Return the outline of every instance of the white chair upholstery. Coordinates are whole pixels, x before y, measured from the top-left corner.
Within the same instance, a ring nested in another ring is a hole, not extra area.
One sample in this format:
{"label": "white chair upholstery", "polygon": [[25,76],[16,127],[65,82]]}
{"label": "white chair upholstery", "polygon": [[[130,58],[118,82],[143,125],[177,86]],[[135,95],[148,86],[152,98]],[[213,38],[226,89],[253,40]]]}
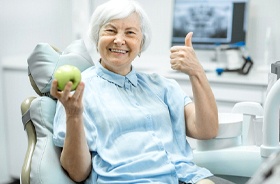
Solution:
{"label": "white chair upholstery", "polygon": [[50,97],[50,93],[49,92],[53,78],[53,74],[57,67],[66,64],[74,65],[82,71],[93,65],[93,63],[88,53],[83,40],[77,40],[70,44],[63,53],[60,53],[51,46],[49,44],[43,43],[38,44],[28,59],[29,74],[30,80],[32,86],[39,96],[40,97],[30,97],[23,101],[21,107],[23,124],[28,136],[28,147],[22,169],[20,180],[22,184],[69,184],[74,183],[68,176],[61,166],[59,161],[61,149],[55,146],[53,143],[52,135],[53,131],[53,122],[56,106],[56,100]]}
{"label": "white chair upholstery", "polygon": [[22,170],[21,177],[21,184],[33,183],[40,184],[38,183],[46,184],[50,183],[55,184],[69,184],[74,183],[67,175],[62,168],[59,161],[61,149],[54,146],[52,139],[52,123],[55,112],[56,105],[56,101],[48,97],[43,96],[31,99],[29,98],[22,104],[29,106],[30,117],[29,126],[33,126],[34,130],[31,134],[36,135],[32,137],[34,145],[32,150],[29,154],[29,164],[30,168],[28,174],[25,169]]}

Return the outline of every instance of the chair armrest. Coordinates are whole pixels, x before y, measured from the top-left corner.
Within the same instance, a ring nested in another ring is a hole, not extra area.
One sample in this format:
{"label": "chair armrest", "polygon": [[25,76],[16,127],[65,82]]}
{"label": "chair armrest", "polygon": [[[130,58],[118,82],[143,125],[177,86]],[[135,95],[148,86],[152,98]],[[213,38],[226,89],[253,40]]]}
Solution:
{"label": "chair armrest", "polygon": [[[32,155],[35,148],[36,142],[36,132],[33,124],[31,120],[29,119],[24,126],[25,129],[28,137],[28,145],[27,150],[25,156],[24,162],[22,167],[20,179],[21,180],[21,184],[29,184],[30,182],[30,177],[31,165]],[[36,97],[29,97],[22,102],[21,106],[21,110],[22,116],[26,114],[28,111],[32,102]],[[24,121],[23,123],[25,123]]]}

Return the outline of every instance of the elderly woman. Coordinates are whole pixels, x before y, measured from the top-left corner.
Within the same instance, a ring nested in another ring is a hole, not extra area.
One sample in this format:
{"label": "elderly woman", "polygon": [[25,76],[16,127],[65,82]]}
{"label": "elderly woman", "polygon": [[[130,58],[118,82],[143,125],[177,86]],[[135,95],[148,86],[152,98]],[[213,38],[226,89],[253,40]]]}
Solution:
{"label": "elderly woman", "polygon": [[[198,139],[209,139],[217,136],[218,128],[217,108],[214,97],[202,67],[196,56],[191,43],[192,33],[187,34],[184,46],[171,47],[171,68],[180,71],[189,75],[193,90],[194,102],[188,97],[174,80],[167,79],[157,74],[147,74],[137,72],[132,65],[133,60],[147,48],[150,42],[150,25],[148,17],[141,7],[133,0],[111,0],[99,6],[92,15],[90,30],[90,36],[95,44],[100,55],[100,60],[95,65],[82,73],[82,79],[75,92],[71,92],[72,82],[68,83],[63,91],[57,91],[57,81],[53,80],[51,94],[59,100],[54,123],[54,143],[58,146],[63,148],[61,154],[61,165],[73,180],[89,183],[164,183],[168,184],[187,183],[212,183],[217,177],[213,176],[207,169],[199,167],[192,162],[192,151],[186,139],[186,135]],[[222,183],[226,183],[223,179]]]}

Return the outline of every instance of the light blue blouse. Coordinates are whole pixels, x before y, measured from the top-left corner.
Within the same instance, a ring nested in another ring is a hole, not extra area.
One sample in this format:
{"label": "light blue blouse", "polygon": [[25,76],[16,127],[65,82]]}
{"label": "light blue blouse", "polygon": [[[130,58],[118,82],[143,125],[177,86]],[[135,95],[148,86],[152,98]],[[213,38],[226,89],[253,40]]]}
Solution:
{"label": "light blue blouse", "polygon": [[[212,175],[208,170],[196,166],[192,161],[192,151],[186,139],[184,116],[184,106],[192,101],[190,98],[184,94],[179,85],[173,80],[167,79],[157,74],[147,74],[136,72],[133,67],[131,72],[125,76],[122,76],[109,71],[98,64],[90,68],[82,73],[82,79],[85,83],[84,98],[83,102],[84,108],[84,124],[87,142],[92,153],[92,161],[93,169],[87,183],[156,183],[177,184],[178,180],[192,183],[204,178]],[[65,138],[65,112],[62,104],[58,102],[54,124],[54,144],[62,148]]]}

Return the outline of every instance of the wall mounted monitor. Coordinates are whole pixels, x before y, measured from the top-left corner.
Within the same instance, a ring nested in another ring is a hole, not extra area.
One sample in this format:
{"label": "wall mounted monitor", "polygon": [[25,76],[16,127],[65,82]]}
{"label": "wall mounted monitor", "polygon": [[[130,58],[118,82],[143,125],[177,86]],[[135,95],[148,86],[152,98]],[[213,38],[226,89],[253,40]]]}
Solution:
{"label": "wall mounted monitor", "polygon": [[247,13],[246,9],[247,5],[247,0],[174,0],[173,14],[172,41],[172,45],[180,45],[184,44],[185,37],[188,32],[193,32],[193,40],[192,38],[194,48],[203,49],[214,49],[217,45],[226,44],[233,44],[237,42],[245,42],[246,36]]}

